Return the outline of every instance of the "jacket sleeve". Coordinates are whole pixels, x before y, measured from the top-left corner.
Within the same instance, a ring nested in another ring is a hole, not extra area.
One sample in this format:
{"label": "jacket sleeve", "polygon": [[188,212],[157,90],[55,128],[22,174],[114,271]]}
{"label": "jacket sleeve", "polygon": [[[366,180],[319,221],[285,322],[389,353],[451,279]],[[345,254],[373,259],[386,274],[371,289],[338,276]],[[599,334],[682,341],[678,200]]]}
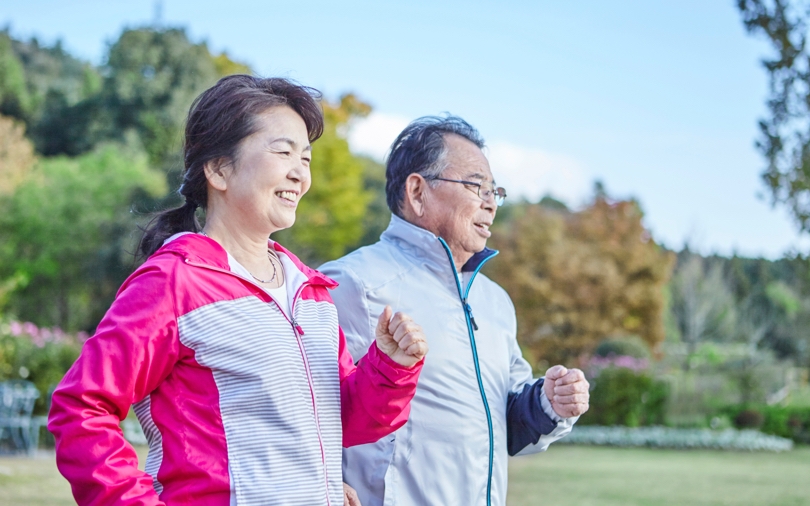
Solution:
{"label": "jacket sleeve", "polygon": [[363,283],[353,272],[338,261],[325,264],[319,270],[339,283],[338,287],[330,292],[337,309],[341,329],[339,352],[343,432],[343,447],[374,442],[404,425],[408,418],[411,400],[416,390],[417,381],[423,362],[419,362],[411,368],[401,366],[379,351],[376,345],[372,322],[376,322],[376,315],[372,315]]}
{"label": "jacket sleeve", "polygon": [[84,344],[81,354],[54,392],[47,428],[55,435],[57,467],[70,483],[77,505],[163,505],[153,487],[151,477],[138,469],[137,454],[121,433],[120,423],[127,415],[130,406],[148,395],[171,371],[179,353],[174,305],[166,274],[156,267],[147,265],[125,282],[94,336]]}
{"label": "jacket sleeve", "polygon": [[[562,418],[555,413],[543,389],[544,378],[533,379],[531,366],[523,357],[516,338],[516,322],[513,331],[514,337],[510,339],[510,390],[507,401],[507,449],[510,456],[523,455],[545,451],[551,443],[560,439],[570,432],[578,417]],[[516,314],[510,300],[509,305],[512,314]]]}
{"label": "jacket sleeve", "polygon": [[376,343],[372,343],[366,354],[355,367],[347,348],[342,329],[340,333],[339,362],[341,385],[341,414],[343,430],[343,446],[346,447],[374,442],[398,429],[407,422],[410,410],[410,402],[416,391],[417,382],[424,360],[409,368],[400,365],[378,350]]}

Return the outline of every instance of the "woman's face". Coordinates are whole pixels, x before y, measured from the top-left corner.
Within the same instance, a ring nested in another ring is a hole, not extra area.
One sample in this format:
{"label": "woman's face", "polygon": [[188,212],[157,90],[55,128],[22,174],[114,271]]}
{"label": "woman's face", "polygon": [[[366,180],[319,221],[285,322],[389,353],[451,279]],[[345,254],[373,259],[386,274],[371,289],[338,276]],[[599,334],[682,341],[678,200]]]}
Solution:
{"label": "woman's face", "polygon": [[[294,110],[287,106],[278,106],[270,109],[256,117],[259,127],[257,132],[243,140],[239,146],[235,163],[220,169],[221,178],[225,185],[224,190],[219,193],[221,203],[231,225],[259,233],[270,233],[291,227],[294,223],[296,210],[299,200],[309,189],[311,182],[310,166],[311,152],[307,129],[303,120]],[[216,182],[209,177],[212,186],[216,187]]]}

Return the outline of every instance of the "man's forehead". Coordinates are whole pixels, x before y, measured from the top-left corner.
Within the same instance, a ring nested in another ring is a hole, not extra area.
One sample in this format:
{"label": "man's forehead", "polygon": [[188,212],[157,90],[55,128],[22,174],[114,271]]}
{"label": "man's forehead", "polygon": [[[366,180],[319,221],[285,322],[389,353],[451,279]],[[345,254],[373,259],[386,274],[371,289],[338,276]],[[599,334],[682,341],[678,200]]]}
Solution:
{"label": "man's forehead", "polygon": [[454,134],[449,134],[445,139],[447,168],[446,172],[451,172],[455,175],[464,179],[481,180],[492,180],[492,173],[488,161],[484,153],[477,145],[465,138]]}

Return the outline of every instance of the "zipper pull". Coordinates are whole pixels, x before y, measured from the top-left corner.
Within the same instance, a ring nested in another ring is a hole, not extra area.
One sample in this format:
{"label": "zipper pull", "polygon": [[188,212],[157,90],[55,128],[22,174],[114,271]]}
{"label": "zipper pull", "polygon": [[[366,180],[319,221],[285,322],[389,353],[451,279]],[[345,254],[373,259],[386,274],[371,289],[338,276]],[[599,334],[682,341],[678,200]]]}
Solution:
{"label": "zipper pull", "polygon": [[304,331],[302,327],[298,324],[296,320],[293,317],[292,322],[292,324],[294,328],[298,334],[303,336],[304,335]]}
{"label": "zipper pull", "polygon": [[470,320],[472,326],[475,331],[478,331],[479,329],[476,323],[473,315],[471,306],[465,301],[465,309],[467,312],[469,316]]}

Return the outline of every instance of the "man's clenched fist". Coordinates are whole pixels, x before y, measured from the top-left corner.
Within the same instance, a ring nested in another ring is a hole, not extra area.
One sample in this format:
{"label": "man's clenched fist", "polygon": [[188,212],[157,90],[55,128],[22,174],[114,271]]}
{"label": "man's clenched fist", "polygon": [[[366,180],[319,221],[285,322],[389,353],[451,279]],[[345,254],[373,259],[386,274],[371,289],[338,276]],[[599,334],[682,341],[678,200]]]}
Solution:
{"label": "man's clenched fist", "polygon": [[376,342],[378,349],[387,355],[397,363],[406,367],[411,367],[422,359],[428,351],[428,346],[421,327],[413,321],[410,317],[403,313],[397,313],[392,315],[393,311],[390,306],[386,306],[379,318],[376,330]]}
{"label": "man's clenched fist", "polygon": [[560,417],[565,418],[582,415],[589,409],[589,384],[581,370],[577,369],[568,369],[561,365],[555,365],[546,372],[543,388],[545,393],[551,404],[553,409]]}

